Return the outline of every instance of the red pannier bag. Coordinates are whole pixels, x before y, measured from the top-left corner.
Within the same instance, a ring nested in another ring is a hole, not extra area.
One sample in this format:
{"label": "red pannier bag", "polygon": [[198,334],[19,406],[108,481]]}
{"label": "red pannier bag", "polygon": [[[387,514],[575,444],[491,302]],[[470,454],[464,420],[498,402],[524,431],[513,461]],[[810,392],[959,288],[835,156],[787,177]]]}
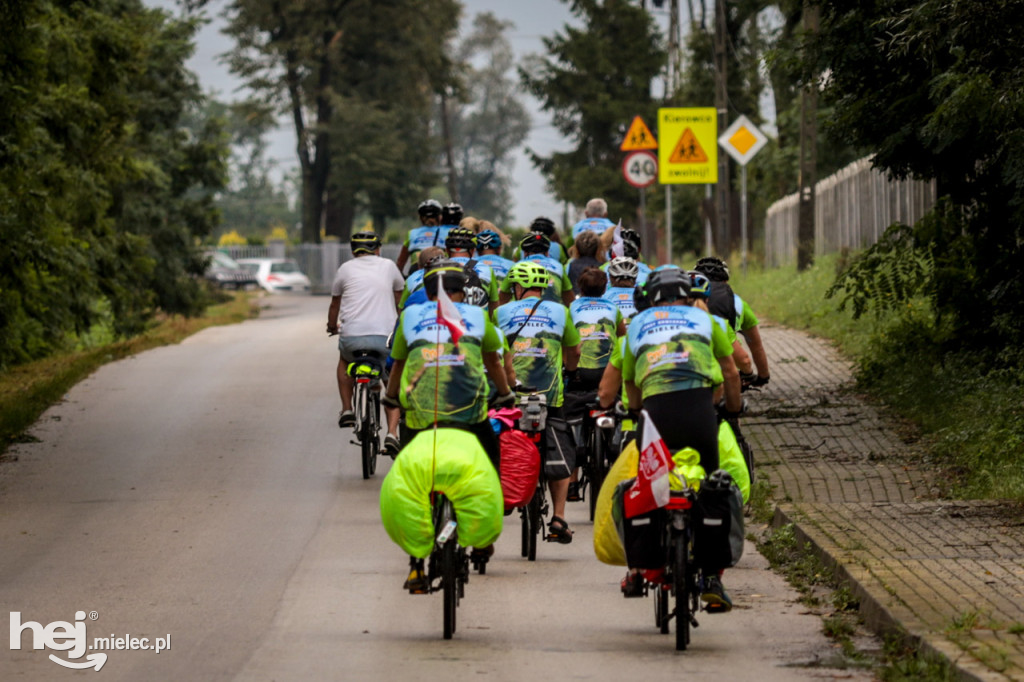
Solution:
{"label": "red pannier bag", "polygon": [[537,447],[524,433],[514,430],[506,430],[499,435],[499,441],[501,454],[500,469],[500,478],[506,511],[518,507],[526,506],[532,498],[536,488],[540,472],[541,458]]}

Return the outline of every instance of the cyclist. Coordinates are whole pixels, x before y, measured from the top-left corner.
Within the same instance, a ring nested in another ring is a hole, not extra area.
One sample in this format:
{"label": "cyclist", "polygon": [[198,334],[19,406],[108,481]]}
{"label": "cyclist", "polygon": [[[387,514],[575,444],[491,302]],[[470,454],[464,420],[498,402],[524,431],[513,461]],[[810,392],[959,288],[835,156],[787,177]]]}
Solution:
{"label": "cyclist", "polygon": [[[622,246],[622,256],[630,258],[636,262],[638,270],[638,274],[636,280],[636,285],[643,284],[653,269],[642,261],[640,250],[641,238],[639,232],[630,228],[625,228],[620,231],[620,238]],[[614,230],[609,230],[602,239],[602,243],[614,244]],[[604,263],[601,267],[607,271],[608,263]]]}
{"label": "cyclist", "polygon": [[[523,259],[519,262],[529,261],[539,265],[549,273],[549,287],[545,289],[543,294],[545,299],[555,302],[560,301],[567,306],[575,297],[568,276],[566,268],[556,260],[548,256],[550,242],[546,236],[537,232],[531,232],[519,243]],[[511,285],[507,277],[500,287],[501,294],[500,301],[504,304],[512,299]]]}
{"label": "cyclist", "polygon": [[[549,284],[549,273],[539,264],[526,259],[516,264],[505,279],[515,300],[499,307],[494,313],[496,322],[506,336],[516,377],[527,386],[533,387],[545,394],[548,413],[547,430],[542,440],[542,453],[550,438],[556,438],[554,422],[562,420],[563,389],[562,364],[573,375],[578,365],[580,337],[567,308],[560,303],[541,299]],[[572,541],[572,532],[564,518],[570,474],[575,467],[575,461],[566,461],[567,469],[564,477],[548,479],[552,499],[553,515],[549,524],[550,537],[565,545]],[[562,452],[565,457],[574,460],[573,448],[569,447]]]}
{"label": "cyclist", "polygon": [[[327,330],[329,334],[340,334],[338,344],[340,355],[337,371],[337,379],[342,406],[338,421],[339,428],[350,428],[356,426],[352,407],[353,383],[347,372],[348,364],[354,361],[356,351],[374,352],[383,362],[388,356],[387,338],[391,333],[397,317],[397,305],[404,287],[404,279],[395,263],[379,256],[381,240],[374,232],[356,232],[350,240],[353,257],[338,268],[332,287],[332,297],[328,313]],[[392,456],[398,452],[398,410],[387,410],[388,434],[385,439],[385,452]]]}
{"label": "cyclist", "polygon": [[448,260],[467,268],[471,268],[476,276],[466,283],[467,288],[466,293],[468,303],[485,307],[492,311],[496,307],[498,296],[498,280],[489,266],[476,260],[473,256],[475,250],[476,236],[469,228],[453,227],[448,234],[445,241]]}
{"label": "cyclist", "polygon": [[515,262],[501,255],[503,245],[500,235],[495,231],[487,229],[477,233],[476,238],[477,257],[479,262],[490,267],[499,281],[503,280]]}
{"label": "cyclist", "polygon": [[[443,246],[447,229],[440,227],[443,209],[440,203],[433,199],[427,199],[419,205],[417,211],[421,223],[421,227],[413,228],[408,234],[396,262],[400,271],[404,271],[407,262],[411,259],[415,263],[417,253],[428,246]],[[414,264],[412,270],[417,269]]]}
{"label": "cyclist", "polygon": [[[503,343],[485,310],[462,302],[466,276],[462,264],[441,260],[429,266],[423,282],[429,302],[409,306],[401,313],[391,352],[394,364],[382,403],[392,408],[404,407],[407,426],[413,435],[435,425],[460,429],[474,434],[496,469],[501,466],[498,442],[487,415],[488,378],[499,391],[494,404],[501,406],[515,405],[515,395],[511,392],[499,353]],[[450,297],[462,318],[466,331],[455,344],[448,327],[439,321],[437,303],[439,283],[443,281],[444,290]],[[425,591],[426,578],[421,560],[413,559],[405,588],[417,593]],[[492,548],[479,548],[489,556]]]}
{"label": "cyclist", "polygon": [[609,228],[616,225],[607,218],[608,210],[607,202],[603,199],[599,198],[594,198],[587,202],[584,212],[585,217],[574,225],[572,229],[572,237],[574,241],[579,238],[579,235],[586,230],[594,231],[601,235]]}
{"label": "cyclist", "polygon": [[[566,249],[562,244],[554,222],[549,218],[543,216],[534,219],[530,225],[529,232],[539,232],[548,238],[550,243],[547,255],[564,265],[567,263],[568,257]],[[521,258],[521,252],[518,246],[512,256],[517,260]]]}
{"label": "cyclist", "polygon": [[464,209],[460,204],[452,202],[442,207],[441,226],[450,229],[461,226],[459,225],[464,218]]}
{"label": "cyclist", "polygon": [[[706,257],[698,260],[695,270],[706,276],[712,283],[712,288],[708,303],[710,312],[726,320],[733,332],[742,334],[748,345],[753,363],[748,362],[739,366],[745,382],[755,386],[766,385],[770,379],[770,371],[765,350],[759,333],[758,320],[752,309],[734,292],[728,283],[730,275],[727,264],[721,259],[713,257]],[[741,345],[736,339],[735,346]],[[753,371],[756,366],[756,376]]]}
{"label": "cyclist", "polygon": [[607,275],[611,285],[603,295],[605,299],[616,305],[621,312],[627,326],[637,311],[634,300],[634,291],[639,270],[636,261],[632,258],[623,256],[615,258],[607,265]]}
{"label": "cyclist", "polygon": [[600,237],[593,231],[584,231],[574,243],[575,257],[568,263],[568,274],[574,292],[579,295],[578,280],[583,271],[591,267],[600,267],[601,263],[598,259],[598,252],[600,244]]}
{"label": "cyclist", "polygon": [[443,248],[435,246],[428,246],[419,252],[417,256],[417,268],[405,279],[405,287],[398,308],[403,309],[410,304],[426,302],[427,298],[423,286],[423,277],[425,269],[430,262],[445,257],[445,252]]}
{"label": "cyclist", "polygon": [[[669,449],[674,452],[686,447],[693,447],[700,454],[700,463],[709,476],[719,468],[718,443],[718,421],[712,397],[714,386],[724,382],[726,411],[736,415],[742,411],[739,376],[731,357],[732,349],[723,330],[705,311],[693,306],[690,277],[678,269],[666,269],[652,274],[640,291],[641,307],[651,306],[636,314],[627,332],[622,361],[622,374],[631,406],[645,409]],[[718,575],[705,577],[702,598],[709,612],[727,612],[732,605]],[[627,597],[642,594],[642,578],[632,569],[622,581],[622,590]]]}

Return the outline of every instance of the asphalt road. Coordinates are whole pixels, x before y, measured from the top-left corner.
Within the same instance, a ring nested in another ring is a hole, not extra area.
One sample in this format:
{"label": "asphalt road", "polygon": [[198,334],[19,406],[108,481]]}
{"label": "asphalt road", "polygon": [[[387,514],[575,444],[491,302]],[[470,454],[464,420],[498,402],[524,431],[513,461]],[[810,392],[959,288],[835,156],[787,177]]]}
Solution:
{"label": "asphalt road", "polygon": [[[447,679],[532,680],[542,677],[606,680],[646,679],[739,680],[871,679],[869,674],[814,665],[834,656],[835,648],[821,633],[821,620],[807,611],[752,547],[724,580],[738,607],[731,614],[701,617],[690,650],[681,654],[654,628],[652,599],[624,600],[617,587],[624,569],[602,565],[594,558],[585,504],[570,505],[569,520],[577,532],[572,545],[541,544],[535,564],[518,557],[518,516],[510,517],[486,576],[473,575],[459,613],[459,629],[452,641],[441,640],[441,595],[411,596],[400,589],[408,560],[386,535],[379,518],[378,491],[389,462],[381,460],[375,480],[361,480],[358,450],[336,426],[335,345],[323,332],[328,299],[268,298],[261,318],[233,326],[207,329],[181,343],[110,364],[73,389],[32,430],[39,442],[18,445],[0,469],[0,607],[21,630],[19,651],[7,639],[0,656],[0,680],[57,680],[86,675],[105,680],[314,680]],[[165,651],[110,649],[99,673],[64,670],[49,655],[80,666],[98,652],[71,648],[99,637],[170,642]],[[65,647],[33,650],[33,640]]]}

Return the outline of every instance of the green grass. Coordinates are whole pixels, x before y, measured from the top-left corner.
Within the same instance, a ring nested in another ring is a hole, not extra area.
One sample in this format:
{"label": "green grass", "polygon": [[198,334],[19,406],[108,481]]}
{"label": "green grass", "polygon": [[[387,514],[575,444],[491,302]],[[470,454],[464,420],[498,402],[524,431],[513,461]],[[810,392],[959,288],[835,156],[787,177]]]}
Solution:
{"label": "green grass", "polygon": [[[932,463],[944,472],[941,482],[949,495],[968,498],[1024,500],[1024,400],[1024,367],[1003,366],[963,350],[951,343],[923,300],[916,300],[880,314],[869,313],[854,321],[852,312],[839,310],[838,301],[824,296],[845,261],[841,255],[820,258],[814,266],[801,274],[793,267],[764,270],[752,265],[745,276],[736,274],[730,284],[748,301],[763,323],[784,324],[834,341],[841,352],[856,363],[859,386],[918,427]],[[1005,353],[1001,360],[1008,365],[1008,358],[1021,356]],[[775,365],[776,372],[785,373],[785,365]]]}
{"label": "green grass", "polygon": [[70,388],[104,364],[159,346],[174,344],[208,326],[236,323],[254,316],[256,312],[248,294],[238,293],[224,303],[210,307],[203,316],[195,318],[167,317],[156,321],[152,327],[141,335],[125,340],[111,342],[82,350],[57,355],[15,367],[0,374],[0,453],[4,453],[11,443],[28,440],[25,432],[47,408],[60,400]]}

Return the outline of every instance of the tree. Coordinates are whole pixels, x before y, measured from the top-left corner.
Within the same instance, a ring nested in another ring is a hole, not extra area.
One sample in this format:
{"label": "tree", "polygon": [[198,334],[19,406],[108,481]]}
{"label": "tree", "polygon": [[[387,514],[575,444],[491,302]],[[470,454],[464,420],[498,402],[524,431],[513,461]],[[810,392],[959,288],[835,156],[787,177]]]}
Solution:
{"label": "tree", "polygon": [[506,224],[511,218],[511,152],[524,142],[529,132],[530,121],[516,80],[509,77],[514,68],[515,56],[505,34],[514,24],[498,20],[491,12],[476,15],[472,31],[455,51],[455,61],[466,70],[461,79],[463,84],[459,99],[448,100],[448,113],[456,167],[458,199],[470,215],[478,215],[499,224]]}
{"label": "tree", "polygon": [[571,151],[553,153],[546,157],[530,152],[533,162],[547,178],[548,189],[559,199],[581,205],[594,196],[604,196],[613,207],[636,205],[636,191],[626,183],[620,171],[622,157],[619,147],[633,116],[640,115],[649,121],[656,120],[657,104],[650,95],[650,83],[667,62],[663,42],[648,12],[624,0],[562,0],[568,3],[574,16],[582,21],[582,27],[567,26],[553,37],[543,39],[547,54],[520,69],[520,77],[527,90],[539,99],[543,110],[552,113],[555,128],[575,146]]}
{"label": "tree", "polygon": [[[1022,0],[956,2],[891,0],[869,3],[846,1],[823,4],[820,39],[805,69],[812,75],[827,73],[823,95],[834,105],[833,134],[852,145],[863,145],[874,151],[874,164],[896,177],[935,178],[941,200],[932,217],[915,225],[912,251],[901,240],[891,240],[890,260],[926,254],[935,265],[925,288],[941,321],[947,324],[954,344],[964,344],[1006,358],[1006,350],[1019,349],[1024,333],[1019,321],[1024,313],[1024,162],[1024,66],[1017,57],[1024,49]],[[870,267],[852,269],[846,282],[848,292],[874,273]]]}

